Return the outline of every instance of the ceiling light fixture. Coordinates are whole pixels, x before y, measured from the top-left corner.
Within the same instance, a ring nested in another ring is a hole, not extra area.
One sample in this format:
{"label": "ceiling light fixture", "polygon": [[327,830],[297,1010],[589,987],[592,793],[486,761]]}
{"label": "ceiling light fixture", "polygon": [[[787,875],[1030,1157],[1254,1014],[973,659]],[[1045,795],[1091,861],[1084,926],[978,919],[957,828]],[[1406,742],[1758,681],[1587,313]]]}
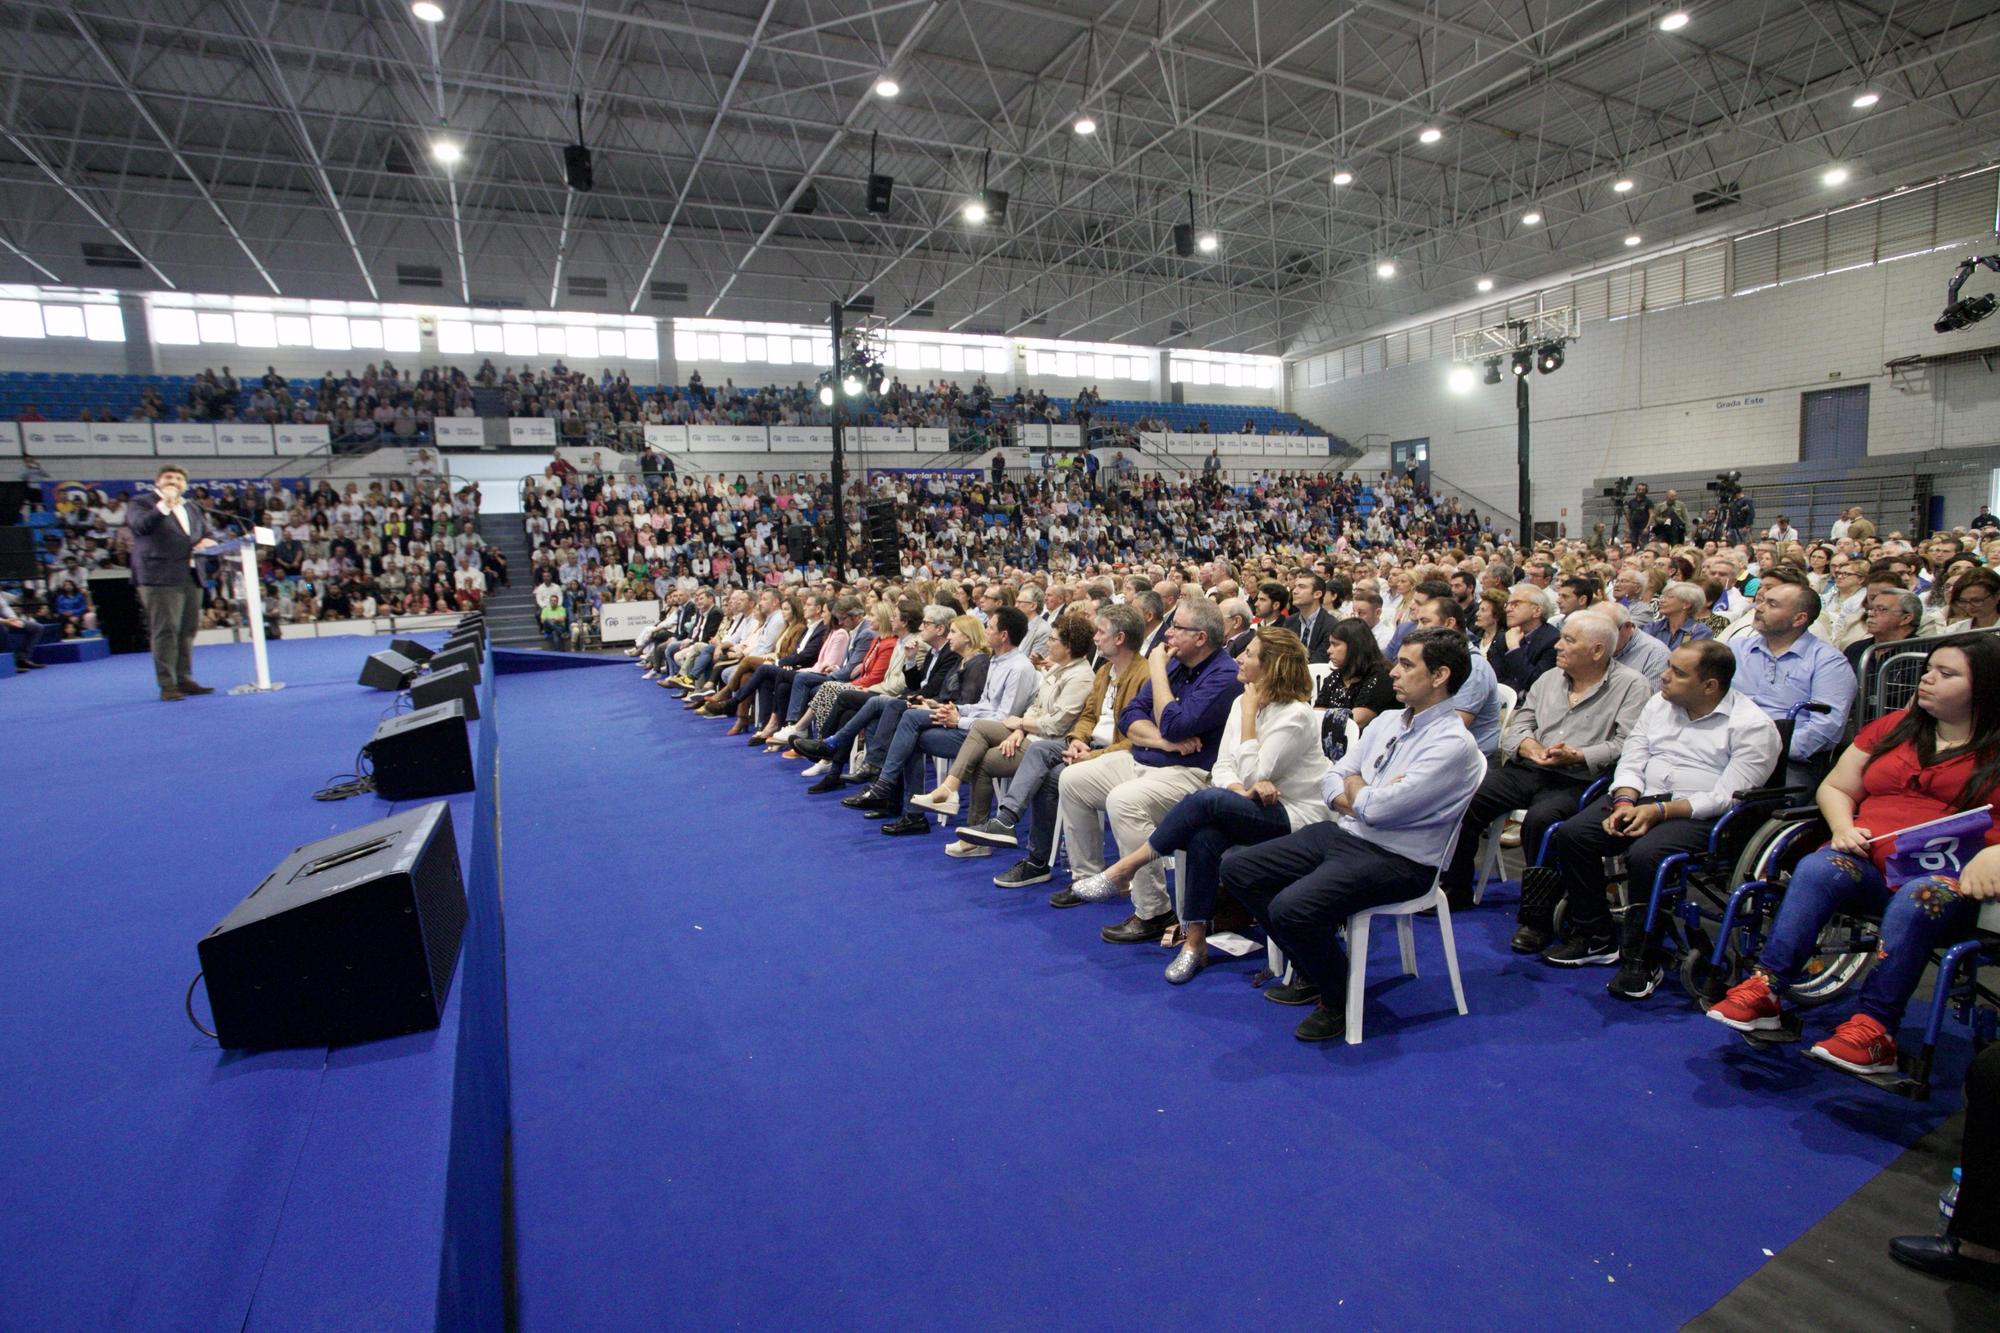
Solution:
{"label": "ceiling light fixture", "polygon": [[985,223],[988,216],[988,210],[983,200],[975,198],[967,201],[962,207],[962,215],[967,221],[976,225]]}
{"label": "ceiling light fixture", "polygon": [[894,77],[885,74],[878,78],[873,89],[876,95],[885,99],[892,99],[898,96],[901,90],[900,85]]}
{"label": "ceiling light fixture", "polygon": [[1216,251],[1219,245],[1219,239],[1213,232],[1205,232],[1198,237],[1197,248],[1204,253],[1212,253]]}
{"label": "ceiling light fixture", "polygon": [[1848,168],[1841,166],[1833,166],[1822,174],[1822,182],[1828,186],[1838,186],[1847,182],[1851,174]]}
{"label": "ceiling light fixture", "polygon": [[1658,23],[1659,30],[1670,32],[1678,31],[1686,27],[1690,21],[1690,16],[1683,10],[1675,10],[1663,16]]}
{"label": "ceiling light fixture", "polygon": [[451,166],[461,161],[463,157],[463,149],[457,142],[447,139],[433,140],[431,151],[434,159],[442,165]]}
{"label": "ceiling light fixture", "polygon": [[1624,239],[1623,244],[1628,248],[1636,247],[1642,243],[1642,237],[1638,234],[1628,234]]}
{"label": "ceiling light fixture", "polygon": [[1097,131],[1097,122],[1087,112],[1079,115],[1073,124],[1073,132],[1081,136],[1091,136]]}
{"label": "ceiling light fixture", "polygon": [[443,9],[431,0],[418,0],[410,7],[414,17],[421,21],[434,24],[442,21],[445,16]]}
{"label": "ceiling light fixture", "polygon": [[1351,171],[1343,168],[1335,171],[1332,176],[1332,183],[1336,186],[1345,186],[1352,183],[1354,176]]}
{"label": "ceiling light fixture", "polygon": [[1851,102],[1851,106],[1858,110],[1865,110],[1873,107],[1879,103],[1881,99],[1880,94],[1872,90],[1863,90],[1855,95]]}
{"label": "ceiling light fixture", "polygon": [[1613,182],[1612,187],[1614,192],[1622,194],[1631,192],[1635,187],[1635,181],[1629,177],[1620,177]]}
{"label": "ceiling light fixture", "polygon": [[1523,224],[1529,226],[1540,225],[1544,220],[1543,215],[1540,211],[1531,209],[1523,215],[1522,220]]}
{"label": "ceiling light fixture", "polygon": [[1421,130],[1418,136],[1421,143],[1428,144],[1435,144],[1443,138],[1443,130],[1434,126],[1430,126]]}
{"label": "ceiling light fixture", "polygon": [[1397,272],[1397,265],[1392,259],[1385,259],[1378,263],[1375,270],[1378,276],[1385,279],[1394,277]]}
{"label": "ceiling light fixture", "polygon": [[1477,290],[1482,293],[1492,291],[1494,284],[1493,279],[1481,277],[1476,284]]}

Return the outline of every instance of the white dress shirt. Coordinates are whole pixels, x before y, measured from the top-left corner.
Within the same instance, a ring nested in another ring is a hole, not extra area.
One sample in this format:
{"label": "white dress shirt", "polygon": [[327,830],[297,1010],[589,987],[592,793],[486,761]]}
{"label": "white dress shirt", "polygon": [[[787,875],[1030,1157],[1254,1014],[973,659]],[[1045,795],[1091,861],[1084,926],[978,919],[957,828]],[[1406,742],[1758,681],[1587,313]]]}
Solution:
{"label": "white dress shirt", "polygon": [[1331,766],[1320,746],[1317,711],[1307,703],[1266,704],[1257,711],[1257,738],[1242,740],[1241,696],[1233,703],[1221,737],[1217,759],[1210,775],[1210,785],[1225,789],[1234,783],[1249,788],[1262,779],[1273,782],[1294,832],[1309,824],[1330,818],[1332,813],[1321,793],[1321,781]]}
{"label": "white dress shirt", "polygon": [[1335,816],[1337,826],[1392,853],[1426,866],[1442,866],[1464,815],[1487,770],[1487,762],[1474,738],[1461,722],[1450,698],[1414,716],[1406,709],[1389,710],[1378,716],[1322,779],[1322,795],[1329,807],[1350,775],[1360,774],[1368,784],[1353,799],[1354,814]]}
{"label": "white dress shirt", "polygon": [[1700,719],[1690,719],[1685,709],[1656,694],[1647,702],[1622,750],[1611,789],[1627,788],[1648,796],[1662,795],[1689,802],[1693,819],[1715,819],[1731,805],[1735,792],[1759,788],[1771,778],[1779,757],[1778,730],[1754,700],[1731,689],[1713,711]]}

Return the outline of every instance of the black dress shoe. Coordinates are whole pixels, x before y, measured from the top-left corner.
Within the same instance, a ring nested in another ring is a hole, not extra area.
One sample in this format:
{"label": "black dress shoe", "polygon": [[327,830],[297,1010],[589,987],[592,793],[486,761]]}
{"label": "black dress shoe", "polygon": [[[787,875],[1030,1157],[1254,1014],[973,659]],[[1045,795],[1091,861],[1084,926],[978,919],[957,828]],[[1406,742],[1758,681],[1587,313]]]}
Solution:
{"label": "black dress shoe", "polygon": [[884,834],[890,836],[906,836],[930,833],[931,823],[928,817],[919,813],[911,813],[881,825],[879,830]]}
{"label": "black dress shoe", "polygon": [[1296,1026],[1294,1034],[1298,1040],[1306,1042],[1322,1042],[1336,1039],[1344,1035],[1344,1014],[1321,1003],[1316,1007]]}
{"label": "black dress shoe", "polygon": [[801,755],[816,759],[829,758],[834,752],[824,741],[813,737],[800,736],[792,738],[791,747]]}
{"label": "black dress shoe", "polygon": [[[841,803],[844,807],[860,810],[872,810],[888,808],[892,806],[892,790],[877,784],[872,784],[860,792],[842,799]],[[900,801],[893,801],[894,805],[900,805]]]}
{"label": "black dress shoe", "polygon": [[1141,917],[1135,913],[1117,924],[1103,928],[1100,933],[1105,942],[1123,944],[1157,941],[1166,930],[1176,924],[1177,918],[1172,909],[1152,917]]}
{"label": "black dress shoe", "polygon": [[205,695],[214,693],[215,689],[192,681],[182,683],[179,687],[181,693],[188,696]]}
{"label": "black dress shoe", "polygon": [[1068,886],[1049,896],[1048,902],[1051,907],[1058,908],[1070,908],[1083,905],[1084,900],[1076,896]]}
{"label": "black dress shoe", "polygon": [[1888,1246],[1891,1257],[1904,1265],[1941,1277],[2000,1286],[2000,1264],[1967,1258],[1959,1252],[1959,1238],[1947,1235],[1909,1235],[1892,1239]]}
{"label": "black dress shoe", "polygon": [[872,786],[880,780],[882,775],[880,769],[864,763],[862,767],[842,776],[843,783],[850,785]]}
{"label": "black dress shoe", "polygon": [[1321,994],[1319,988],[1295,972],[1293,981],[1281,982],[1263,991],[1264,998],[1272,1002],[1292,1006],[1317,1003]]}
{"label": "black dress shoe", "polygon": [[159,696],[161,701],[179,701],[184,700],[186,696],[178,690],[161,690]]}
{"label": "black dress shoe", "polygon": [[838,773],[830,771],[806,789],[809,794],[822,794],[842,790],[843,784]]}

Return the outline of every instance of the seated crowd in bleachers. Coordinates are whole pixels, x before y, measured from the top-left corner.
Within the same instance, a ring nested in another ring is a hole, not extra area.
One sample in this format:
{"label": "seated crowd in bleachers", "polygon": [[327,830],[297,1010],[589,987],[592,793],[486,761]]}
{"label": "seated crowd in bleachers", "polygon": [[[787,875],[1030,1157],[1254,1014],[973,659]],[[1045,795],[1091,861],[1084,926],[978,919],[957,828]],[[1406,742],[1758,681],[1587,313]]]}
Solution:
{"label": "seated crowd in bleachers", "polygon": [[[459,612],[479,607],[490,587],[507,581],[505,556],[482,541],[476,528],[480,498],[476,484],[452,491],[444,479],[422,477],[361,480],[324,479],[297,493],[277,483],[192,487],[189,499],[206,507],[213,521],[234,532],[260,525],[273,529],[279,541],[259,552],[267,619],[278,624]],[[24,601],[51,635],[74,638],[95,630],[95,610],[90,599],[91,572],[128,567],[130,546],[123,495],[60,487],[48,526],[38,528],[46,588],[23,593]],[[203,627],[240,625],[243,605],[234,588],[235,561],[204,561]]]}
{"label": "seated crowd in bleachers", "polygon": [[[1711,1011],[1718,1022],[1753,1029],[1775,1021],[1824,921],[1838,910],[1882,911],[1883,966],[1857,984],[1858,1006],[1811,1047],[1812,1057],[1853,1074],[1896,1071],[1895,1028],[1935,946],[1966,934],[1979,900],[2000,897],[2000,831],[1982,819],[1960,877],[1894,876],[1889,832],[2000,799],[2000,637],[2000,526],[1913,542],[1851,523],[1810,549],[1782,538],[1706,547],[1556,540],[1526,552],[1483,531],[1428,522],[1380,544],[1329,499],[1340,479],[1290,477],[1242,490],[1152,478],[1130,493],[1049,492],[1012,482],[931,489],[894,478],[856,489],[897,500],[905,550],[897,576],[833,578],[792,567],[776,546],[787,511],[811,515],[828,493],[795,477],[726,484],[680,477],[636,520],[605,482],[571,477],[531,521],[546,550],[562,549],[570,516],[606,513],[651,529],[656,546],[731,553],[704,568],[670,553],[661,620],[631,651],[645,673],[756,751],[809,762],[807,797],[849,789],[841,803],[903,838],[962,815],[943,851],[957,860],[1016,855],[993,883],[1015,889],[1052,880],[1061,844],[1070,872],[1052,907],[1129,898],[1128,915],[1100,931],[1107,943],[1170,945],[1166,981],[1185,985],[1206,967],[1211,933],[1257,921],[1291,962],[1265,997],[1313,1007],[1296,1032],[1305,1041],[1341,1036],[1349,977],[1338,929],[1356,912],[1425,899],[1435,884],[1440,911],[1473,909],[1480,846],[1514,812],[1527,865],[1512,945],[1553,968],[1615,967],[1606,990],[1628,1002],[1653,996],[1672,958],[1646,905],[1657,867],[1699,850],[1742,793],[1786,782],[1828,822],[1834,862],[1779,914],[1763,958]],[[1915,692],[1887,702],[1856,680],[1868,651],[1936,632]]]}

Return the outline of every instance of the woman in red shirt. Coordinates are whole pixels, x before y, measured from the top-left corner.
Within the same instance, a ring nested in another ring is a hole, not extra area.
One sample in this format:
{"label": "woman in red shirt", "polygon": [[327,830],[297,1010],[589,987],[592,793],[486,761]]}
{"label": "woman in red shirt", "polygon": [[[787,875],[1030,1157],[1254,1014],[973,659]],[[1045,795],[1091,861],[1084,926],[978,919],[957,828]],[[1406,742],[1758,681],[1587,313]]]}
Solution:
{"label": "woman in red shirt", "polygon": [[1969,633],[1932,649],[1912,707],[1885,716],[1862,728],[1818,790],[1817,803],[1833,834],[1828,845],[1806,857],[1794,872],[1754,972],[1709,1011],[1709,1017],[1744,1032],[1779,1027],[1781,995],[1813,959],[1818,934],[1837,912],[1883,914],[1877,961],[1862,984],[1858,1010],[1810,1050],[1813,1057],[1858,1074],[1893,1073],[1898,1066],[1893,1031],[1929,964],[1932,950],[1970,932],[1981,900],[2000,897],[2000,821],[1984,831],[1984,846],[1953,875],[1923,875],[1891,888],[1883,872],[1897,831],[1985,805],[2000,805],[2000,635]]}

